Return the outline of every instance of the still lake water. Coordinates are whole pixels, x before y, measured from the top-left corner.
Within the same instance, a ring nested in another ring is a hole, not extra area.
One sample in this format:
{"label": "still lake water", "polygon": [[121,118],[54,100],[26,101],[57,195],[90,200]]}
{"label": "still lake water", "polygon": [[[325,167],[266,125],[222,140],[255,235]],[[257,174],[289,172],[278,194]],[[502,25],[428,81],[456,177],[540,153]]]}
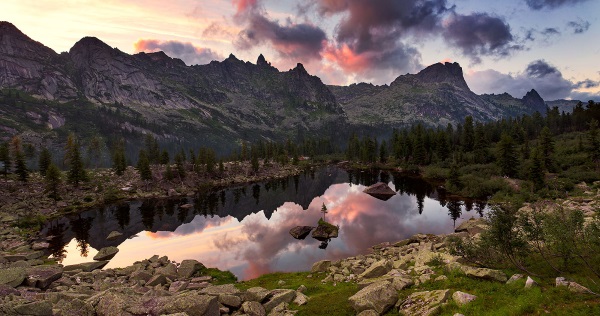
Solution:
{"label": "still lake water", "polygon": [[[444,193],[421,179],[387,172],[354,172],[332,167],[326,167],[284,179],[225,189],[219,191],[199,194],[193,197],[173,199],[137,200],[93,209],[46,223],[42,235],[55,237],[50,240],[52,254],[66,265],[90,261],[100,248],[116,245],[120,250],[106,268],[123,267],[156,254],[167,256],[178,263],[185,259],[196,259],[207,266],[231,271],[241,280],[251,279],[266,273],[278,271],[307,271],[315,261],[326,259],[334,260],[368,252],[369,247],[386,241],[395,242],[417,233],[448,234],[463,221],[472,217],[481,217],[486,203],[446,198]],[[309,236],[304,240],[295,240],[288,231],[298,225],[317,226],[323,202],[327,207],[326,221],[339,226],[339,237],[331,240],[326,249],[319,249],[320,242]],[[365,187],[382,180],[398,193],[387,201],[380,200],[362,192]],[[123,237],[108,242],[105,237],[112,231],[123,232]],[[179,207],[186,204],[193,204],[191,208]]]}

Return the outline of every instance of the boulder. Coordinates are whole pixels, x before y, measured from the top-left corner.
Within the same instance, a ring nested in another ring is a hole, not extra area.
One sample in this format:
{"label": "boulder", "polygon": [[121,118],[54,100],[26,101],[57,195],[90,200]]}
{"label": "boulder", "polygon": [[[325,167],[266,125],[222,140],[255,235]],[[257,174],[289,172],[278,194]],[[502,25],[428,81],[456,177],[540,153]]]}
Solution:
{"label": "boulder", "polygon": [[176,281],[172,283],[171,283],[169,287],[169,292],[180,292],[184,290],[188,287],[189,283],[188,281]]}
{"label": "boulder", "polygon": [[15,312],[20,315],[44,316],[53,316],[52,305],[49,301],[44,300],[42,301],[36,301],[24,304],[18,305],[14,307]]}
{"label": "boulder", "polygon": [[93,258],[93,260],[100,261],[109,260],[113,258],[119,251],[120,250],[116,247],[111,246],[109,247],[105,247],[100,250]]}
{"label": "boulder", "polygon": [[14,287],[3,284],[0,284],[0,300],[7,296],[12,295],[19,296],[20,294],[20,292],[15,289],[14,288]]}
{"label": "boulder", "polygon": [[484,268],[475,268],[466,266],[462,266],[462,270],[467,276],[478,279],[490,280],[494,281],[503,282],[507,282],[507,276],[501,271],[492,269]]}
{"label": "boulder", "polygon": [[4,268],[0,269],[0,285],[6,285],[14,288],[20,285],[25,280],[26,274],[26,270],[21,267],[14,267],[12,268]]}
{"label": "boulder", "polygon": [[510,279],[505,283],[507,284],[511,284],[517,281],[518,280],[522,279],[525,276],[521,274],[515,274],[510,277]]}
{"label": "boulder", "polygon": [[362,289],[348,299],[352,307],[357,314],[365,310],[375,310],[379,315],[383,314],[393,306],[398,299],[398,294],[389,281],[381,281],[372,284]]}
{"label": "boulder", "polygon": [[91,305],[86,303],[80,299],[75,298],[73,299],[63,300],[53,307],[61,311],[54,315],[69,316],[94,316],[95,314],[94,309]]}
{"label": "boulder", "polygon": [[386,183],[380,182],[379,182],[364,189],[363,192],[368,194],[378,199],[386,201],[387,200],[396,195],[396,192],[389,187]]}
{"label": "boulder", "polygon": [[210,286],[201,290],[201,293],[205,294],[218,296],[227,294],[232,295],[236,295],[240,294],[240,290],[236,288],[233,284],[226,284],[222,285]]}
{"label": "boulder", "polygon": [[148,282],[152,277],[152,275],[147,272],[142,270],[139,270],[134,272],[130,275],[130,279],[137,280],[142,280],[146,282]]}
{"label": "boulder", "polygon": [[530,277],[528,276],[525,284],[525,288],[539,287],[539,284]]}
{"label": "boulder", "polygon": [[301,240],[305,239],[312,230],[315,227],[309,226],[296,226],[289,231],[290,234],[293,238]]}
{"label": "boulder", "polygon": [[205,267],[202,263],[201,263],[195,260],[183,260],[179,266],[178,270],[177,271],[178,275],[182,278],[189,278],[191,277],[198,272],[206,268]]}
{"label": "boulder", "polygon": [[109,233],[109,234],[106,238],[106,240],[111,241],[115,240],[122,236],[123,234],[117,231],[113,231]]}
{"label": "boulder", "polygon": [[94,270],[103,268],[103,267],[109,263],[109,261],[93,261],[95,262],[90,262],[71,265],[65,266],[62,270],[66,272],[68,271],[72,271],[81,269],[84,272],[90,272]]}
{"label": "boulder", "polygon": [[327,272],[329,268],[331,265],[331,261],[329,260],[322,260],[317,262],[316,262],[312,265],[311,272],[312,273],[323,272]]}
{"label": "boulder", "polygon": [[145,285],[147,286],[151,286],[162,285],[167,283],[167,280],[165,276],[161,274],[156,274],[158,275],[154,275],[151,279],[147,281]]}
{"label": "boulder", "polygon": [[299,306],[305,305],[308,302],[309,298],[304,294],[300,292],[296,292],[296,296],[292,303],[294,303]]}
{"label": "boulder", "polygon": [[266,302],[263,305],[266,311],[269,312],[277,306],[283,303],[290,303],[295,299],[296,295],[296,291],[292,290],[279,289],[275,289],[270,292]]}
{"label": "boulder", "polygon": [[220,316],[218,300],[217,297],[208,295],[202,295],[192,292],[188,292],[177,296],[168,298],[163,306],[159,307],[158,312],[159,315],[166,314],[171,314],[179,312],[183,312],[189,315]]}
{"label": "boulder", "polygon": [[466,304],[478,298],[474,295],[459,291],[457,291],[453,293],[452,298],[456,303],[457,305],[461,306]]}
{"label": "boulder", "polygon": [[318,225],[316,229],[312,232],[312,237],[320,241],[327,241],[330,239],[339,237],[338,236],[339,229],[338,227],[324,221],[320,220]]}
{"label": "boulder", "polygon": [[240,297],[236,295],[224,294],[223,295],[219,295],[218,298],[219,303],[228,307],[236,308],[236,309],[240,307],[242,303],[242,301]]}
{"label": "boulder", "polygon": [[393,266],[392,261],[384,259],[385,260],[381,260],[374,263],[361,274],[360,277],[365,278],[373,278],[378,277],[384,275],[390,271],[392,270]]}
{"label": "boulder", "polygon": [[242,304],[242,310],[246,315],[251,316],[266,316],[266,312],[264,307],[259,303],[255,301],[247,301]]}
{"label": "boulder", "polygon": [[375,310],[365,310],[356,315],[359,316],[379,316],[379,312],[378,314]]}
{"label": "boulder", "polygon": [[405,300],[400,305],[398,309],[406,315],[433,315],[437,313],[442,305],[450,298],[450,290],[446,290],[438,290],[417,292],[413,293]]}
{"label": "boulder", "polygon": [[264,288],[260,287],[252,287],[247,290],[241,295],[243,300],[245,301],[249,301],[262,302],[266,299],[270,292],[270,291]]}
{"label": "boulder", "polygon": [[27,269],[26,273],[27,277],[26,282],[28,286],[33,286],[41,289],[45,289],[53,282],[61,278],[63,273],[62,268],[58,266],[38,266]]}
{"label": "boulder", "polygon": [[308,288],[304,285],[300,285],[296,291],[302,293],[304,293],[307,289]]}
{"label": "boulder", "polygon": [[459,233],[460,232],[466,232],[472,235],[483,232],[487,228],[487,224],[486,224],[484,219],[479,218],[479,219],[472,218],[466,221],[465,221],[458,226],[455,230],[455,232]]}

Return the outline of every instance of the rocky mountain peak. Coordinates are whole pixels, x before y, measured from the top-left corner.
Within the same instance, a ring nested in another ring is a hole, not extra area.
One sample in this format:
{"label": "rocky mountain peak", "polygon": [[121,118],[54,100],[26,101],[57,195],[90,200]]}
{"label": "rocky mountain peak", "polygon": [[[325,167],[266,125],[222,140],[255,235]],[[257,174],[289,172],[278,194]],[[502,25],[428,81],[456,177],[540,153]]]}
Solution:
{"label": "rocky mountain peak", "polygon": [[297,63],[296,67],[291,70],[293,72],[299,75],[304,76],[310,76],[304,67],[302,63]]}
{"label": "rocky mountain peak", "polygon": [[523,103],[529,108],[533,110],[538,111],[541,113],[545,113],[546,110],[546,106],[545,102],[539,94],[535,89],[533,89],[526,93],[526,94],[522,99]]}
{"label": "rocky mountain peak", "polygon": [[4,21],[0,21],[0,54],[15,55],[19,56],[26,55],[34,58],[35,59],[46,59],[55,56],[56,54],[53,50],[36,41],[33,40],[19,30],[16,26],[9,22]]}
{"label": "rocky mountain peak", "polygon": [[271,65],[266,61],[266,60],[264,56],[261,54],[260,54],[257,60],[256,65],[261,66]]}
{"label": "rocky mountain peak", "polygon": [[186,66],[185,62],[183,62],[183,60],[176,58],[172,58],[162,51],[157,51],[159,52],[145,53],[140,53],[137,55],[144,56],[142,55],[148,56],[150,60],[154,62],[170,68],[172,68],[178,66]]}
{"label": "rocky mountain peak", "polygon": [[95,37],[85,37],[80,40],[70,49],[69,53],[71,54],[78,51],[98,50],[111,50],[112,52],[112,48],[108,45],[99,39]]}
{"label": "rocky mountain peak", "polygon": [[454,62],[454,63],[447,62],[445,63],[437,63],[430,66],[424,69],[417,74],[416,77],[419,81],[427,83],[449,83],[461,88],[465,88],[468,89],[468,85],[466,83],[463,76],[463,72],[461,67],[458,63]]}

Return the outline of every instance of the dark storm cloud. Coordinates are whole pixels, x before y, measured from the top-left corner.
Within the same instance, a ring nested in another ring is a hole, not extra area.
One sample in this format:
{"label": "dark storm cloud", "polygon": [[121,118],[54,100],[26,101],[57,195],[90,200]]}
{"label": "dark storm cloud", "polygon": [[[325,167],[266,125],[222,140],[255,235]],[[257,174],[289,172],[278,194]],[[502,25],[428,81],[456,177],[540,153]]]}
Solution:
{"label": "dark storm cloud", "polygon": [[549,9],[554,9],[563,6],[569,6],[588,1],[589,0],[525,0],[527,5],[532,9],[535,10],[541,10],[546,8]]}
{"label": "dark storm cloud", "polygon": [[153,52],[162,51],[171,57],[175,57],[183,60],[187,65],[200,64],[207,64],[214,60],[220,60],[221,58],[217,53],[208,48],[203,48],[195,46],[191,43],[187,42],[171,41],[162,41],[150,39],[146,40],[141,39],[134,43],[134,48],[136,52]]}
{"label": "dark storm cloud", "polygon": [[444,35],[444,39],[451,45],[461,50],[464,55],[469,57],[475,62],[481,62],[480,56],[489,56],[504,57],[509,56],[513,51],[525,49],[521,45],[515,44],[514,37],[511,31],[509,24],[502,18],[484,13],[475,13],[468,15],[453,14],[445,24]]}
{"label": "dark storm cloud", "polygon": [[269,19],[266,12],[257,1],[240,1],[238,4],[238,11],[235,18],[246,27],[238,34],[235,44],[239,49],[248,49],[266,42],[271,44],[276,51],[283,57],[293,59],[299,59],[303,60],[314,59],[319,59],[327,39],[325,32],[320,27],[307,23],[294,23],[289,19],[283,24],[276,20]]}
{"label": "dark storm cloud", "polygon": [[567,26],[572,30],[574,34],[580,34],[586,32],[589,28],[591,24],[587,21],[583,21],[579,20],[581,21],[571,21],[567,23]]}
{"label": "dark storm cloud", "polygon": [[591,94],[587,92],[576,90],[583,88],[592,88],[598,86],[598,82],[588,79],[578,82],[574,82],[565,78],[557,68],[543,60],[537,60],[530,63],[522,73],[514,74],[504,74],[494,70],[490,70],[480,71],[468,74],[466,79],[473,90],[478,93],[502,93],[507,92],[513,96],[519,98],[525,95],[526,92],[533,88],[539,93],[544,100],[551,100],[572,98],[573,99],[587,100],[591,99],[600,100],[598,94]]}
{"label": "dark storm cloud", "polygon": [[560,73],[557,68],[554,67],[549,64],[543,60],[537,60],[533,62],[532,62],[527,66],[526,70],[526,74],[530,77],[535,77],[539,78],[544,77],[551,74],[560,74]]}

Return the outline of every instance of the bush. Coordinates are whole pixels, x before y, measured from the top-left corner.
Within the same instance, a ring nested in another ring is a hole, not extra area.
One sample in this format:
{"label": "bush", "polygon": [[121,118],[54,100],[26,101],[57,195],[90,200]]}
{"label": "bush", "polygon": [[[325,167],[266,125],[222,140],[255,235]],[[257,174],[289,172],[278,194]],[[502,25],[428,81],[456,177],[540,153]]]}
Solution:
{"label": "bush", "polygon": [[463,186],[463,188],[460,193],[464,196],[478,198],[487,198],[495,194],[500,191],[511,191],[508,185],[504,179],[498,177],[490,178],[485,178],[477,176],[470,174],[468,174],[461,177],[460,180]]}
{"label": "bush", "polygon": [[449,174],[449,169],[439,167],[430,165],[423,168],[424,170],[423,175],[425,178],[439,180],[444,180],[448,178]]}

